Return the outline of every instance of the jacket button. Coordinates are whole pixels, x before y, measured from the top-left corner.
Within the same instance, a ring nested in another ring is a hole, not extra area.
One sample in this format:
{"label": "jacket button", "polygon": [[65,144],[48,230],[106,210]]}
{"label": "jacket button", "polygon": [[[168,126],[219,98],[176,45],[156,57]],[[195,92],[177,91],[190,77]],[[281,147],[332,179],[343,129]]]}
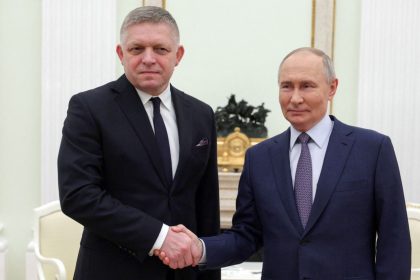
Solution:
{"label": "jacket button", "polygon": [[[299,244],[301,245],[305,245],[309,243],[310,243],[310,241],[305,239],[303,240],[301,240]],[[302,278],[305,279],[311,279],[309,278]]]}

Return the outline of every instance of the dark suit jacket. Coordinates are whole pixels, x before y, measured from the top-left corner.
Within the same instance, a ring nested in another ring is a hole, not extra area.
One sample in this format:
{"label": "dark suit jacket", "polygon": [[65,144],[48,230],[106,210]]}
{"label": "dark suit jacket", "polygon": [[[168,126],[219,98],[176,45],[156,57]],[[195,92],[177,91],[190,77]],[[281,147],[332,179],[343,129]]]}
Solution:
{"label": "dark suit jacket", "polygon": [[281,280],[313,279],[322,280],[356,279],[405,280],[410,278],[411,246],[403,190],[396,158],[389,138],[376,132],[346,125],[332,117],[334,123],[318,184],[311,214],[305,230],[301,225],[296,207],[293,190],[289,156],[290,129],[247,150],[245,166],[241,177],[237,202],[237,210],[234,216],[232,230],[216,237],[203,238],[207,248],[207,268],[220,267],[242,262],[254,251],[264,245],[264,258],[262,279]]}
{"label": "dark suit jacket", "polygon": [[[63,134],[58,160],[59,190],[62,209],[64,213],[85,226],[75,274],[75,279],[118,279],[155,280],[166,279],[168,269],[158,258],[147,256],[161,229],[162,223],[173,225],[182,223],[199,235],[213,235],[219,233],[219,206],[216,143],[216,136],[213,111],[209,106],[171,86],[172,98],[176,113],[180,146],[179,163],[172,185],[165,181],[163,169],[153,131],[147,114],[135,89],[124,75],[116,81],[92,90],[75,95],[70,100],[67,117],[64,123]],[[199,272],[195,267],[175,271],[174,279],[220,279],[220,271],[208,273]]]}

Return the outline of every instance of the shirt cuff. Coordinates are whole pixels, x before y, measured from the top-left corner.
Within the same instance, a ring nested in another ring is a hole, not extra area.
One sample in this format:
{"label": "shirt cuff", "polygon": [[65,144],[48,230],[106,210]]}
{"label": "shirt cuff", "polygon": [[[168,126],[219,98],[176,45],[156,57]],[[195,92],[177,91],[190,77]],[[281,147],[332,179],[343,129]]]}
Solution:
{"label": "shirt cuff", "polygon": [[168,233],[169,227],[168,225],[164,224],[163,224],[160,232],[153,246],[149,252],[149,256],[153,256],[154,254],[154,250],[159,249],[162,247],[163,243],[165,240]]}
{"label": "shirt cuff", "polygon": [[201,241],[203,250],[201,258],[199,262],[199,265],[205,265],[207,263],[206,254],[206,248],[205,243],[202,239],[198,239]]}

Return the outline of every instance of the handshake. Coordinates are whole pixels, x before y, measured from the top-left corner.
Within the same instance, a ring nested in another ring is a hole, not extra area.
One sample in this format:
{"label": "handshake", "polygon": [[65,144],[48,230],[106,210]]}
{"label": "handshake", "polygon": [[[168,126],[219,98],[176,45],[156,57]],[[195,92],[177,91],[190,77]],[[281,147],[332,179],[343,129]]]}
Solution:
{"label": "handshake", "polygon": [[160,249],[154,251],[154,255],[160,258],[161,261],[173,269],[183,268],[189,266],[197,266],[202,257],[203,253],[203,246],[201,240],[192,232],[183,225],[178,225],[170,227],[167,236]]}

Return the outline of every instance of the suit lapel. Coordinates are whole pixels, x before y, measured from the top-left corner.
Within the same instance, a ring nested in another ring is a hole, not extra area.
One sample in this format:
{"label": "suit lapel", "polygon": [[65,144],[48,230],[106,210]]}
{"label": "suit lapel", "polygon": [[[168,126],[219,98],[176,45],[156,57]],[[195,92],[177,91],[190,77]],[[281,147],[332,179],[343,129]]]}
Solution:
{"label": "suit lapel", "polygon": [[351,127],[345,125],[333,117],[334,125],[329,141],[320,176],[317,187],[316,195],[315,198],[307,225],[305,229],[305,233],[309,232],[319,218],[326,206],[340,178],[354,141],[354,136],[353,138]]}
{"label": "suit lapel", "polygon": [[272,140],[274,140],[274,143],[270,149],[269,156],[271,159],[276,185],[279,192],[282,204],[285,210],[289,217],[291,222],[297,231],[300,236],[303,232],[303,228],[300,221],[296,206],[293,189],[290,165],[289,153],[290,137],[290,129],[289,129]]}
{"label": "suit lapel", "polygon": [[177,182],[183,171],[188,158],[190,156],[192,141],[192,116],[190,103],[183,97],[184,93],[178,90],[171,85],[171,95],[175,110],[178,129],[179,141],[179,160],[177,169],[175,173],[173,186],[172,190],[175,187]]}
{"label": "suit lapel", "polygon": [[151,161],[163,184],[168,188],[169,184],[166,179],[163,170],[164,170],[163,165],[160,159],[157,155],[159,155],[158,147],[154,138],[154,134],[148,117],[143,105],[134,87],[129,82],[124,75],[114,83],[113,90],[119,93],[115,99],[124,114],[127,118],[139,139],[144,146],[147,153]]}

